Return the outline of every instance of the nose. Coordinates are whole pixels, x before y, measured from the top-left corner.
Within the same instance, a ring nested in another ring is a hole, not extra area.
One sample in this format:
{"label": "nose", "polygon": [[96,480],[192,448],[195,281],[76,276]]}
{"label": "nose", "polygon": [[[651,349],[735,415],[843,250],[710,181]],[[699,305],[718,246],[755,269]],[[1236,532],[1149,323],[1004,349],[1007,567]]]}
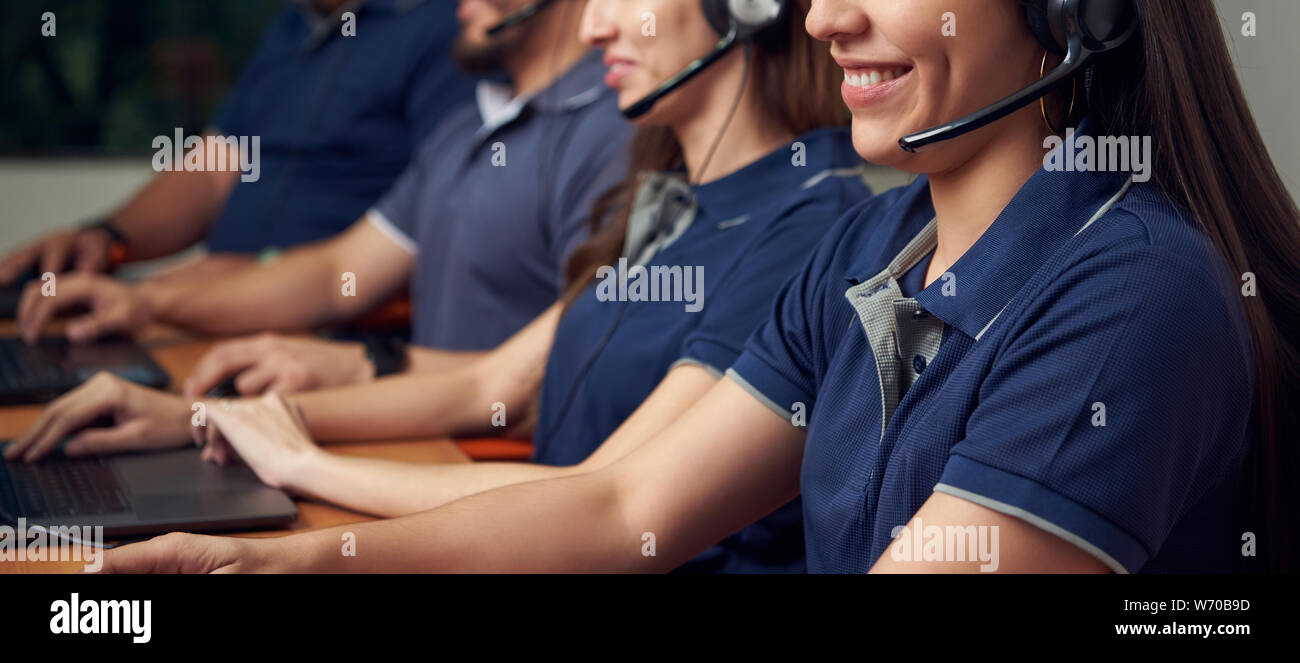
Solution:
{"label": "nose", "polygon": [[865,13],[857,5],[863,0],[813,0],[805,22],[805,28],[809,35],[821,41],[831,41],[843,39],[863,34],[871,25]]}
{"label": "nose", "polygon": [[613,41],[617,35],[617,30],[611,16],[613,10],[612,6],[620,0],[587,0],[579,29],[579,39],[589,47],[602,47]]}

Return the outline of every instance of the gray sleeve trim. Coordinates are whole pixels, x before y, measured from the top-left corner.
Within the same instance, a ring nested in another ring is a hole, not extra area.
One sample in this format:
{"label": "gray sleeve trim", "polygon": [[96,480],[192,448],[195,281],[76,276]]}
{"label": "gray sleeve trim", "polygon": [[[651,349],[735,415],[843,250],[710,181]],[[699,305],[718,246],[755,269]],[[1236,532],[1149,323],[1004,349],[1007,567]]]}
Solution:
{"label": "gray sleeve trim", "polygon": [[682,357],[669,366],[669,372],[680,366],[691,365],[698,367],[706,371],[715,378],[722,379],[724,375],[722,371],[711,365],[694,358],[686,357]]}
{"label": "gray sleeve trim", "polygon": [[763,404],[786,420],[788,422],[792,422],[793,416],[793,412],[777,404],[760,391],[733,369],[728,368],[725,375],[735,382],[743,389],[753,396]]}
{"label": "gray sleeve trim", "polygon": [[1096,546],[1079,536],[1037,515],[1015,506],[1002,502],[950,485],[939,483],[934,488],[934,492],[945,493],[1023,520],[1065,540],[1094,556],[1118,574],[1127,574],[1128,572],[1118,561]]}
{"label": "gray sleeve trim", "polygon": [[366,214],[367,220],[385,236],[401,248],[412,255],[418,254],[418,245],[414,240],[376,208],[371,208]]}

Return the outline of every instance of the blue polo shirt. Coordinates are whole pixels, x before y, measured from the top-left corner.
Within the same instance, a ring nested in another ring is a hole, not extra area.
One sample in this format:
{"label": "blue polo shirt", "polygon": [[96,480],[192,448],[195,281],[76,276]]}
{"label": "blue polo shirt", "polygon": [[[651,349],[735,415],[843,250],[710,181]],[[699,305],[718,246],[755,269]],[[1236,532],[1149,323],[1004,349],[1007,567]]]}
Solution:
{"label": "blue polo shirt", "polygon": [[368,221],[417,257],[411,278],[414,343],[448,350],[475,350],[493,348],[557,301],[564,288],[564,268],[570,253],[585,237],[594,200],[623,178],[631,127],[618,112],[616,94],[602,83],[605,69],[599,52],[592,50],[548,87],[529,99],[511,99],[509,89],[490,81],[479,82],[478,104],[465,104],[447,116],[421,147],[413,163],[369,213]]}
{"label": "blue polo shirt", "polygon": [[1241,540],[1230,513],[1247,443],[1253,377],[1249,337],[1235,277],[1197,226],[1152,185],[1135,183],[1125,174],[1038,171],[1023,187],[988,229],[944,276],[921,288],[934,243],[933,210],[926,178],[879,196],[847,214],[778,298],[774,315],[751,339],[728,375],[787,418],[793,403],[804,403],[810,413],[801,479],[809,570],[820,572],[866,572],[886,550],[895,527],[906,525],[933,491],[947,493],[1025,520],[1075,544],[1118,572],[1231,570]]}
{"label": "blue polo shirt", "polygon": [[405,168],[418,144],[450,109],[472,97],[473,81],[456,70],[449,51],[458,29],[454,4],[439,0],[372,0],[348,5],[356,16],[356,36],[343,36],[341,21],[321,18],[304,6],[287,6],[271,24],[214,121],[212,129],[225,135],[260,136],[260,178],[253,182],[237,182],[208,236],[208,248],[215,252],[257,252],[270,248],[284,248],[335,235],[360,218]]}
{"label": "blue polo shirt", "polygon": [[[653,274],[654,267],[690,269],[703,277],[698,307],[662,296],[656,301],[610,300],[594,285],[578,297],[559,323],[543,381],[539,417],[534,438],[534,462],[569,466],[585,460],[645,400],[673,366],[686,363],[700,366],[719,377],[740,353],[747,338],[764,320],[781,285],[792,276],[837,217],[871,193],[861,178],[861,158],[854,152],[848,128],[825,128],[797,137],[807,159],[802,166],[792,164],[794,142],[721,179],[699,186],[688,186],[677,179],[659,199],[679,193],[685,201],[680,214],[661,226],[661,232],[637,233],[644,211],[658,208],[645,194],[650,185],[643,185],[631,218],[624,255]],[[803,571],[803,542],[797,501],[723,542],[682,568],[691,571]]]}

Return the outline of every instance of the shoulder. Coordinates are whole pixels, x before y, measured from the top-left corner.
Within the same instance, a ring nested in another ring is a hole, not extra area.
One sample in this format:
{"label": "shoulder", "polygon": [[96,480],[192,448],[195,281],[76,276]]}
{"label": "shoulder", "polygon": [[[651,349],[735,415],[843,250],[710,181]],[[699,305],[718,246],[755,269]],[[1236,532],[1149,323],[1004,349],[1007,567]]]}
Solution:
{"label": "shoulder", "polygon": [[1231,275],[1223,257],[1194,219],[1185,211],[1176,206],[1154,187],[1146,184],[1136,184],[1114,208],[1078,233],[1067,246],[1059,267],[1062,276],[1104,281],[1127,282],[1144,287],[1129,289],[1136,293],[1157,292],[1201,301],[1207,306],[1239,304],[1234,284],[1240,275]]}
{"label": "shoulder", "polygon": [[571,106],[570,112],[561,114],[561,121],[574,127],[584,135],[601,136],[615,136],[630,137],[635,130],[635,126],[623,118],[618,106],[617,94],[613,90],[601,85],[576,96],[568,102]]}
{"label": "shoulder", "polygon": [[398,37],[411,40],[411,46],[418,46],[420,51],[430,51],[447,52],[447,40],[455,36],[459,28],[454,8],[441,0],[417,0],[402,2],[386,2],[374,7],[376,14],[370,18],[380,18],[384,20],[372,21],[376,28],[384,32],[385,38]]}
{"label": "shoulder", "polygon": [[913,205],[928,204],[928,181],[920,177],[914,184],[867,196],[842,210],[830,227],[815,257],[825,277],[843,280],[854,265],[870,262],[873,256],[887,262],[891,245],[911,238],[925,223],[918,225],[914,222]]}
{"label": "shoulder", "polygon": [[1086,227],[1062,247],[1057,259],[1036,279],[1041,284],[1020,317],[1024,326],[1051,320],[1050,334],[1087,333],[1112,336],[1111,343],[1140,347],[1164,357],[1192,358],[1208,352],[1232,366],[1250,366],[1250,333],[1245,317],[1241,276],[1231,274],[1224,259],[1193,219],[1150,185],[1136,184],[1118,205]]}
{"label": "shoulder", "polygon": [[773,208],[775,213],[768,226],[777,231],[792,226],[816,226],[824,231],[837,223],[847,211],[872,198],[871,189],[862,178],[862,171],[858,168],[851,168],[829,169],[812,174]]}
{"label": "shoulder", "polygon": [[435,161],[447,158],[446,151],[450,145],[457,143],[468,143],[482,124],[481,118],[477,105],[472,99],[458,104],[447,112],[438,122],[433,130],[422,140],[417,150],[416,161]]}
{"label": "shoulder", "polygon": [[[621,176],[629,156],[628,147],[635,130],[634,125],[624,120],[617,106],[617,98],[612,90],[602,89],[593,100],[558,116],[533,116],[536,120],[531,129],[554,147],[559,157],[554,164],[560,172],[582,174],[614,167]],[[553,121],[562,123],[563,129],[546,128],[544,124]]]}
{"label": "shoulder", "polygon": [[791,207],[801,210],[813,211],[820,214],[830,213],[837,219],[850,209],[872,198],[872,190],[863,178],[864,172],[859,164],[842,166],[832,166],[817,172],[809,173],[791,198]]}

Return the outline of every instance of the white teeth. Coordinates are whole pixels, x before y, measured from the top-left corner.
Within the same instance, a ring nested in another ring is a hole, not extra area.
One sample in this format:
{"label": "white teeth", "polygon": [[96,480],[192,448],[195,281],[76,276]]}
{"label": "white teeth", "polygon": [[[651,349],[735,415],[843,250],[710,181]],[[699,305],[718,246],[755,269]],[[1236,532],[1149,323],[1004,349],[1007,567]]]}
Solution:
{"label": "white teeth", "polygon": [[855,87],[870,87],[899,78],[907,72],[903,67],[898,69],[882,70],[869,70],[860,74],[852,74],[845,70],[845,81],[849,84]]}

